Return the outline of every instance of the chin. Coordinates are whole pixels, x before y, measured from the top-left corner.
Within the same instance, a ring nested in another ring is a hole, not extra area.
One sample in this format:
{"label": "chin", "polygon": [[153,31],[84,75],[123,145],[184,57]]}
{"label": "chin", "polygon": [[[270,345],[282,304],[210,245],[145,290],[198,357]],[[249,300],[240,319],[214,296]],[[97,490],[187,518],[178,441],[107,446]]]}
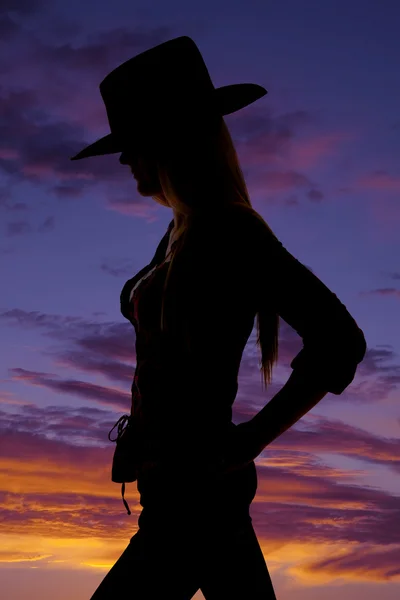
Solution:
{"label": "chin", "polygon": [[163,197],[154,197],[156,196],[160,196],[161,193],[159,189],[152,186],[143,181],[137,180],[137,190],[139,194],[145,197],[153,197],[155,201],[165,206],[169,206],[167,200]]}
{"label": "chin", "polygon": [[138,181],[137,185],[137,189],[140,195],[147,197],[148,196],[152,196],[156,193],[154,189],[144,183],[140,181]]}

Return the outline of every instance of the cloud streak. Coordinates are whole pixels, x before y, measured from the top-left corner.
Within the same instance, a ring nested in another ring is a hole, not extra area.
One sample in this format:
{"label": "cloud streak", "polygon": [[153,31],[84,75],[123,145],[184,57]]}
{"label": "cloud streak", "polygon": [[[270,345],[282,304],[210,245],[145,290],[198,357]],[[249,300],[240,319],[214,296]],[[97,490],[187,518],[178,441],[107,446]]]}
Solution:
{"label": "cloud streak", "polygon": [[[316,419],[311,429],[303,431],[293,428],[266,449],[258,461],[258,492],[252,508],[253,521],[263,547],[272,558],[282,552],[282,563],[285,548],[301,545],[305,549],[319,544],[321,558],[312,560],[299,559],[296,567],[304,576],[357,578],[378,581],[396,579],[398,566],[394,560],[400,522],[399,499],[384,491],[365,487],[358,481],[359,472],[328,468],[318,456],[321,451],[361,458],[365,461],[387,466],[399,474],[399,440],[383,438],[339,422]],[[116,546],[109,556],[111,562],[117,558],[119,544],[124,545],[124,529],[120,523],[122,511],[118,487],[109,480],[113,445],[101,445],[99,433],[110,419],[110,413],[105,410],[54,406],[43,408],[32,406],[26,408],[26,420],[21,420],[18,414],[0,412],[0,472],[2,484],[0,495],[0,514],[6,526],[2,532],[8,536],[39,536],[53,550],[28,557],[25,550],[3,549],[0,562],[36,560],[50,564],[60,558],[55,539],[98,539],[96,548],[87,547],[86,563],[99,564],[99,553],[113,539]],[[135,486],[129,484],[127,494],[135,518],[141,510]],[[97,443],[83,446],[81,441],[70,443],[79,430]],[[355,543],[365,561],[357,566]],[[339,550],[345,541],[349,549],[344,553]],[[373,570],[367,568],[378,557]],[[166,500],[173,491],[165,489]]]}

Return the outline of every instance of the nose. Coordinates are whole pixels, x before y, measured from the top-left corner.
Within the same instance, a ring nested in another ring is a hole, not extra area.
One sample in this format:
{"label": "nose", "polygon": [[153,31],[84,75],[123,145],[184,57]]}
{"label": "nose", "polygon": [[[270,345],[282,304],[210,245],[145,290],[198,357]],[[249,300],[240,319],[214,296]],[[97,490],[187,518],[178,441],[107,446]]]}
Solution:
{"label": "nose", "polygon": [[138,170],[140,166],[141,160],[136,153],[126,151],[122,151],[119,161],[121,165],[128,165],[133,169]]}

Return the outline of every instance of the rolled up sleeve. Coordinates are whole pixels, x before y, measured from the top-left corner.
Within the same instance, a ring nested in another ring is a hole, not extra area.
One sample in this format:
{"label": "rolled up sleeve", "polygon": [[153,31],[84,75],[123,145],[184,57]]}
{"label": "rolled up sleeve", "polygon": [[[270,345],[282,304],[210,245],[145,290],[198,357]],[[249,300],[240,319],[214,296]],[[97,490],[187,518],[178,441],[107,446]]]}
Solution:
{"label": "rolled up sleeve", "polygon": [[272,302],[279,316],[294,329],[302,339],[303,347],[290,364],[291,368],[312,377],[320,383],[322,388],[335,395],[339,395],[347,388],[354,378],[358,364],[363,360],[367,348],[364,334],[344,305],[338,298],[321,280],[284,248],[282,244],[271,231],[269,238],[263,227],[263,232],[258,238],[257,249],[260,302]]}

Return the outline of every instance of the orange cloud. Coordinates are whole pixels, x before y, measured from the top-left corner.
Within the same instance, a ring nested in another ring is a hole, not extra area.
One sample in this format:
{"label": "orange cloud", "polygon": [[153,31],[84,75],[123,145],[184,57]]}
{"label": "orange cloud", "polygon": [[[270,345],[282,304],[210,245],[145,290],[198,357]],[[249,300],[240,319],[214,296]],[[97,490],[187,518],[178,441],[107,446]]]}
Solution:
{"label": "orange cloud", "polygon": [[[397,451],[394,443],[351,428],[316,420],[324,434],[317,436],[315,431],[290,431],[276,444],[266,450],[258,462],[258,491],[252,509],[254,525],[271,572],[277,569],[289,570],[297,580],[317,577],[329,581],[339,576],[353,579],[353,571],[343,558],[335,569],[329,561],[333,554],[339,556],[344,538],[348,548],[357,546],[361,535],[368,544],[373,559],[376,545],[385,539],[387,544],[395,541],[394,523],[396,500],[387,493],[353,484],[354,474],[327,467],[309,453],[335,447],[344,453],[353,452],[372,457],[378,453],[380,460],[392,460]],[[1,549],[0,560],[3,564],[34,562],[44,569],[71,568],[109,570],[137,529],[137,518],[141,509],[135,483],[127,487],[127,497],[133,513],[130,518],[125,514],[119,494],[120,488],[110,480],[112,448],[76,446],[30,433],[5,432],[2,438],[2,458],[0,462],[0,507],[6,525],[0,537]],[[387,563],[372,576],[377,581],[394,566],[387,555]],[[326,561],[327,569],[309,562],[314,556]],[[356,570],[356,578],[364,576]]]}

